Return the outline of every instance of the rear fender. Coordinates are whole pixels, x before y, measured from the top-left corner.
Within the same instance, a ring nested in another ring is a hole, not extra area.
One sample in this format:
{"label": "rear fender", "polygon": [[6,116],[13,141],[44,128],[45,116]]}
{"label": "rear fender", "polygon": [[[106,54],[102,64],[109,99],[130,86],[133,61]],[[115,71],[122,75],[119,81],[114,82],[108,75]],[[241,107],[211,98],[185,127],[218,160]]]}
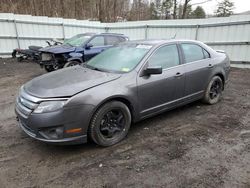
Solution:
{"label": "rear fender", "polygon": [[[227,82],[228,76],[224,68],[220,67],[221,66],[216,66],[216,67],[212,72],[210,76],[209,82],[207,84],[209,83],[211,79],[215,76],[217,76],[221,77],[224,84]],[[224,91],[224,88],[223,89]]]}

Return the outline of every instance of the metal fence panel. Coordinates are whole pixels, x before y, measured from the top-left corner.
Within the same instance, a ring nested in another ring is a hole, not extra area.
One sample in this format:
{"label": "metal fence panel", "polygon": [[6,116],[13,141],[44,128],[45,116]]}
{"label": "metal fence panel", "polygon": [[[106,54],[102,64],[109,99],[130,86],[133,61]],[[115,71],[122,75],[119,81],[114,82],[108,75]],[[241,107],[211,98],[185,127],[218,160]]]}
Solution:
{"label": "metal fence panel", "polygon": [[112,28],[108,30],[108,32],[113,33],[122,33],[126,35],[127,36],[129,36],[130,40],[136,40],[145,39],[145,29],[143,28],[123,28],[125,29],[121,28],[120,29],[118,28]]}
{"label": "metal fence panel", "polygon": [[128,36],[131,40],[146,39],[168,39],[172,38],[181,39],[190,39],[203,41],[215,49],[225,50],[233,61],[243,61],[250,62],[250,15],[241,15],[222,18],[195,19],[181,20],[159,20],[139,21],[112,23],[101,23],[97,21],[79,20],[72,19],[52,18],[41,16],[20,15],[0,13],[0,56],[3,57],[10,54],[14,48],[28,48],[28,46],[33,45],[46,46],[45,40],[56,38],[63,39],[68,38],[76,34],[87,32],[101,33],[105,32],[116,33],[122,33]]}
{"label": "metal fence panel", "polygon": [[180,39],[191,39],[195,40],[195,36],[196,28],[162,28],[149,28],[148,31],[148,38],[165,39],[169,39],[173,38]]}

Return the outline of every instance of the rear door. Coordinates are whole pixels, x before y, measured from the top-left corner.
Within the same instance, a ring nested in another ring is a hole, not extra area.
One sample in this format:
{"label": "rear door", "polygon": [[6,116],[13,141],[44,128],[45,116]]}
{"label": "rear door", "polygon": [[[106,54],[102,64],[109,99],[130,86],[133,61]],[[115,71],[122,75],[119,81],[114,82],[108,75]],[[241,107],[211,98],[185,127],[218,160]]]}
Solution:
{"label": "rear door", "polygon": [[213,65],[211,61],[210,55],[204,48],[199,45],[195,43],[181,43],[180,45],[183,53],[185,64],[186,79],[185,88],[185,92],[184,92],[186,97],[194,98],[202,96],[207,84],[209,76],[211,73]]}
{"label": "rear door", "polygon": [[181,64],[179,56],[179,51],[176,44],[169,44],[171,45],[166,45],[159,48],[155,51],[149,59],[145,67],[149,66],[151,67],[158,66],[162,66],[163,70],[162,74],[153,75],[147,76],[142,76],[138,75],[137,81],[138,87],[138,96],[140,112],[142,117],[158,112],[165,109],[170,108],[175,105],[179,98],[183,97],[184,92],[185,76],[184,68]]}

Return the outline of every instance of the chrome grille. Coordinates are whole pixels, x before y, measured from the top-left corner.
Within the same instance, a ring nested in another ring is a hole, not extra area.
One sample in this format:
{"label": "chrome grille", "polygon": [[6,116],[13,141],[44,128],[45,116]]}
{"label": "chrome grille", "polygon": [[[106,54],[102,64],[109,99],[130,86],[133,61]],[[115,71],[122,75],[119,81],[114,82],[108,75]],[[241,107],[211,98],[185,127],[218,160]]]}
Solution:
{"label": "chrome grille", "polygon": [[25,106],[30,109],[35,109],[37,105],[37,104],[26,99],[22,97],[19,98],[21,103]]}
{"label": "chrome grille", "polygon": [[32,111],[32,110],[28,108],[21,103],[20,102],[19,98],[18,97],[16,106],[19,111],[20,112],[26,116],[30,114]]}
{"label": "chrome grille", "polygon": [[22,96],[22,91],[18,97],[17,96],[16,103],[16,107],[18,111],[22,114],[27,117],[33,110],[37,107],[38,103],[33,102],[27,99]]}

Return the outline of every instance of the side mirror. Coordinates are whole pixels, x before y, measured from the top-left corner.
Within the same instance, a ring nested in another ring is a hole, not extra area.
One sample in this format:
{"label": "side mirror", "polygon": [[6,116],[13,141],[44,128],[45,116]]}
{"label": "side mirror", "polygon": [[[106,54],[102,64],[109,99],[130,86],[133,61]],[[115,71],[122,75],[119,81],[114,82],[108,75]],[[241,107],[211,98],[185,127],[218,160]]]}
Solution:
{"label": "side mirror", "polygon": [[160,74],[162,74],[162,67],[160,66],[157,66],[153,67],[147,67],[144,71],[144,75]]}
{"label": "side mirror", "polygon": [[89,49],[94,46],[90,43],[89,43],[85,45],[85,49]]}

